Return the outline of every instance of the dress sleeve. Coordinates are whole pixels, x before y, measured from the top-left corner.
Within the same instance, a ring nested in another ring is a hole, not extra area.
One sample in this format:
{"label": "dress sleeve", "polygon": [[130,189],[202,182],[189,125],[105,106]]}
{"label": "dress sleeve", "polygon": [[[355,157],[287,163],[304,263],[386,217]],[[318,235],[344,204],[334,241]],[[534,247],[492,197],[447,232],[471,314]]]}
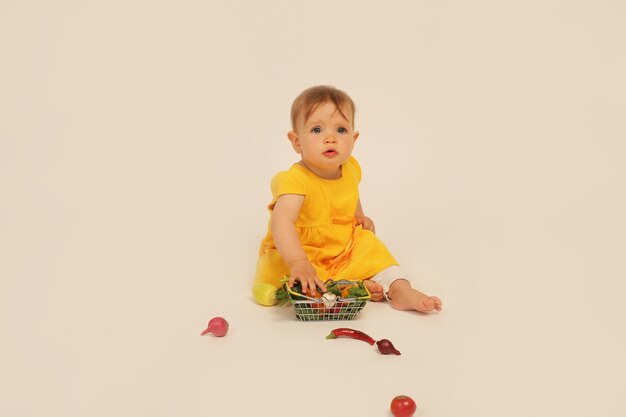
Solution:
{"label": "dress sleeve", "polygon": [[277,200],[281,195],[288,194],[297,194],[306,196],[307,192],[304,179],[291,169],[290,171],[286,171],[280,172],[274,176],[271,182],[271,189],[273,197],[272,201],[268,207],[272,210]]}
{"label": "dress sleeve", "polygon": [[361,169],[360,165],[356,159],[352,156],[350,156],[350,157],[346,163],[351,165],[354,171],[355,178],[358,184],[361,180]]}

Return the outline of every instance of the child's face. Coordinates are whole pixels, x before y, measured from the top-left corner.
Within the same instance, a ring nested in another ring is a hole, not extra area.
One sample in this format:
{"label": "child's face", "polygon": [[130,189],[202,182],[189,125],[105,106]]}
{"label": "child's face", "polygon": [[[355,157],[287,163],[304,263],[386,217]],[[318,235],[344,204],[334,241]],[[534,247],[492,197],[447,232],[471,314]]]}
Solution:
{"label": "child's face", "polygon": [[312,171],[323,178],[334,179],[341,177],[341,165],[349,159],[359,132],[353,131],[353,116],[350,108],[342,108],[342,111],[350,120],[344,118],[331,101],[319,105],[305,122],[301,116],[297,123],[295,131],[289,131],[288,136],[295,151],[301,155],[303,163]]}

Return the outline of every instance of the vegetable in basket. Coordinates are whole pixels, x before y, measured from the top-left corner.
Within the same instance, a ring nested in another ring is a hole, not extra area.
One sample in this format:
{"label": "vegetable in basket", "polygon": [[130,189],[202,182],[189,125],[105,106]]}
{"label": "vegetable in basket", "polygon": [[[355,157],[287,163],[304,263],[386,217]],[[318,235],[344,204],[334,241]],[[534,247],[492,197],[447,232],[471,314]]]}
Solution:
{"label": "vegetable in basket", "polygon": [[[341,281],[337,282],[331,279],[327,280],[325,283],[327,290],[324,294],[317,287],[314,293],[306,295],[302,293],[301,283],[297,280],[290,289],[287,288],[289,277],[286,276],[280,281],[282,285],[276,292],[276,300],[279,305],[284,304],[291,299],[309,299],[314,298],[328,304],[330,299],[340,301],[348,299],[367,297],[369,295],[362,281],[356,282]],[[336,298],[329,295],[333,294]],[[322,299],[325,295],[326,300]],[[293,293],[296,293],[295,297]]]}

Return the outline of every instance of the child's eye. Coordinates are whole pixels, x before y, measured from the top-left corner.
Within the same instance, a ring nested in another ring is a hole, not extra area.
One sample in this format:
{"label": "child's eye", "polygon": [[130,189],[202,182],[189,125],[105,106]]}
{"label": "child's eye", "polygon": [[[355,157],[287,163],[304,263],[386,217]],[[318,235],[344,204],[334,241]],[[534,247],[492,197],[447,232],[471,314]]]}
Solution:
{"label": "child's eye", "polygon": [[317,127],[314,127],[311,131],[316,134],[322,133],[320,132],[322,131],[321,128]]}
{"label": "child's eye", "polygon": [[337,129],[338,133],[343,134],[347,133],[347,129],[343,127],[341,127]]}

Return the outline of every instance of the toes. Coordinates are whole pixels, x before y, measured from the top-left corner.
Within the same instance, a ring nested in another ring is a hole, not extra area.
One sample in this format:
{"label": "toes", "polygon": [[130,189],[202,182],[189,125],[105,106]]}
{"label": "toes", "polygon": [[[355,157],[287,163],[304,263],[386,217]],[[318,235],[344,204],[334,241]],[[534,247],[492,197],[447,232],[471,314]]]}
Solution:
{"label": "toes", "polygon": [[381,292],[382,290],[382,286],[376,282],[375,282],[368,279],[363,281],[365,286],[366,286],[371,293],[376,292]]}
{"label": "toes", "polygon": [[441,300],[436,297],[429,297],[427,298],[422,300],[418,302],[417,310],[421,312],[425,312],[440,311],[441,309]]}
{"label": "toes", "polygon": [[370,300],[376,302],[382,301],[384,298],[383,293],[382,295],[382,291],[381,293],[371,293],[371,297]]}

